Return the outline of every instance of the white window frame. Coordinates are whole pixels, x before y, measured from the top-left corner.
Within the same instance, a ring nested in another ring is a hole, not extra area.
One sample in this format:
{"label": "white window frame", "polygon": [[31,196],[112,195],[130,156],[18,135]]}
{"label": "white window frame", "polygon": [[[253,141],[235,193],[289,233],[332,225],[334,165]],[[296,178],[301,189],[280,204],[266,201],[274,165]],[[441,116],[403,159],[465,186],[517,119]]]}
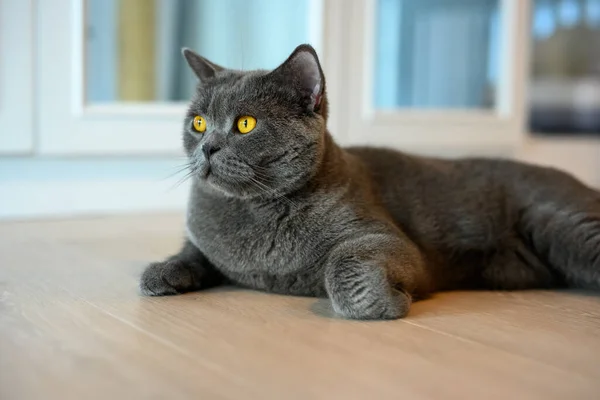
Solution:
{"label": "white window frame", "polygon": [[[331,112],[329,128],[341,144],[364,144],[393,146],[408,149],[472,149],[476,151],[491,149],[515,149],[523,140],[525,131],[530,15],[531,0],[501,0],[501,64],[495,110],[424,110],[416,109],[376,110],[373,102],[374,38],[376,0],[312,0],[310,22],[311,41],[321,55],[326,74]],[[38,3],[39,55],[39,132],[38,151],[42,154],[99,154],[181,154],[179,135],[186,103],[131,103],[85,104],[84,0],[52,0]],[[69,24],[69,29],[60,28],[59,24]]]}
{"label": "white window frame", "polygon": [[326,19],[326,60],[329,73],[329,95],[333,110],[330,127],[338,141],[348,145],[365,144],[396,147],[413,150],[460,151],[488,152],[512,150],[518,148],[523,141],[526,123],[526,88],[528,83],[530,27],[530,0],[500,0],[501,21],[500,70],[495,110],[466,109],[462,110],[436,110],[414,109],[378,110],[374,109],[373,92],[376,0],[332,0],[327,2]]}
{"label": "white window frame", "polygon": [[0,0],[0,154],[9,154],[13,155],[28,154],[33,151],[34,143],[33,122],[37,117],[33,108],[33,86],[34,82],[33,59],[33,20],[34,16],[32,0]]}
{"label": "white window frame", "polygon": [[118,103],[103,105],[85,104],[84,6],[86,0],[55,0],[38,2],[39,66],[39,153],[53,155],[94,154],[98,155],[133,154],[180,154],[179,135],[185,108],[184,103],[152,104],[134,103]]}
{"label": "white window frame", "polygon": [[[38,24],[39,34],[39,89],[41,106],[39,112],[40,130],[39,150],[40,154],[61,155],[83,154],[104,155],[142,154],[182,155],[180,135],[187,102],[85,104],[85,57],[84,46],[85,0],[53,0],[39,2]],[[322,14],[323,0],[311,0],[310,9],[315,18],[310,18],[309,27],[311,38],[319,46],[322,33]],[[69,24],[69,29],[64,28],[63,24]]]}

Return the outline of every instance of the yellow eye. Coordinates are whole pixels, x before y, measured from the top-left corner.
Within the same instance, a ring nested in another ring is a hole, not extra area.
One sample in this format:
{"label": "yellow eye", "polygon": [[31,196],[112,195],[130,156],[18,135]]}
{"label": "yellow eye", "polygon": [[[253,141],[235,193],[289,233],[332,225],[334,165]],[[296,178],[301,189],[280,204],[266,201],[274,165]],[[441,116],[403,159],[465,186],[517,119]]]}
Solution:
{"label": "yellow eye", "polygon": [[195,116],[193,120],[193,125],[194,129],[198,132],[205,132],[206,128],[206,121],[203,117],[199,116]]}
{"label": "yellow eye", "polygon": [[255,128],[257,122],[255,118],[250,116],[243,116],[238,119],[237,124],[238,131],[243,134],[249,133],[251,131]]}

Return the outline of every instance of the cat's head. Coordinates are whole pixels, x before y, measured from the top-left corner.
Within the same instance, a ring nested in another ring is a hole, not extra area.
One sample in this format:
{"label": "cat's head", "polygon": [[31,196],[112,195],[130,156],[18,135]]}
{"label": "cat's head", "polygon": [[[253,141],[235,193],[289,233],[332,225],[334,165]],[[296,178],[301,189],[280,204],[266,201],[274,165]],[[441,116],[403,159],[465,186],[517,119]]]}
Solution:
{"label": "cat's head", "polygon": [[272,71],[245,71],[231,70],[218,66],[188,49],[184,49],[183,54],[199,80],[196,92],[189,107],[184,124],[184,147],[190,162],[191,173],[204,185],[231,197],[250,198],[262,196],[273,197],[280,196],[298,188],[309,180],[317,169],[323,154],[327,115],[327,102],[325,94],[325,79],[315,50],[310,45],[299,45],[283,64]]}

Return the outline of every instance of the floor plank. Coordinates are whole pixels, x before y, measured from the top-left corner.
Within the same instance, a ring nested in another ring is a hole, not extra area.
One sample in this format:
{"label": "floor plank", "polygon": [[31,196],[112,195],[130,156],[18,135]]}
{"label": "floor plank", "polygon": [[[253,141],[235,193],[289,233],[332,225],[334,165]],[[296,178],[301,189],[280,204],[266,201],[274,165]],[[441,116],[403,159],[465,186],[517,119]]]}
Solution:
{"label": "floor plank", "polygon": [[226,288],[166,298],[142,298],[136,293],[137,279],[144,265],[177,249],[182,235],[181,215],[157,215],[54,221],[0,223],[0,399],[119,398],[287,399],[356,398],[462,399],[466,398],[595,399],[600,390],[600,297],[586,293],[538,291],[502,293],[486,292],[443,293],[416,304],[406,320],[382,322],[354,322],[335,318],[326,300],[280,296],[232,288]]}

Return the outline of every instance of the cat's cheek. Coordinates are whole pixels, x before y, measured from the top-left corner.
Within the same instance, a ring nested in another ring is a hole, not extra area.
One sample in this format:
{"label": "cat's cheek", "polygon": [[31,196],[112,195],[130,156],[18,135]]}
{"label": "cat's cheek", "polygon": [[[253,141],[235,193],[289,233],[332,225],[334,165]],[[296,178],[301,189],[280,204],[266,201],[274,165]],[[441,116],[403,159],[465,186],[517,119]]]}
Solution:
{"label": "cat's cheek", "polygon": [[183,138],[183,144],[184,150],[186,153],[188,157],[192,157],[196,150],[200,141],[201,137],[198,135],[190,132],[186,130],[184,133]]}

